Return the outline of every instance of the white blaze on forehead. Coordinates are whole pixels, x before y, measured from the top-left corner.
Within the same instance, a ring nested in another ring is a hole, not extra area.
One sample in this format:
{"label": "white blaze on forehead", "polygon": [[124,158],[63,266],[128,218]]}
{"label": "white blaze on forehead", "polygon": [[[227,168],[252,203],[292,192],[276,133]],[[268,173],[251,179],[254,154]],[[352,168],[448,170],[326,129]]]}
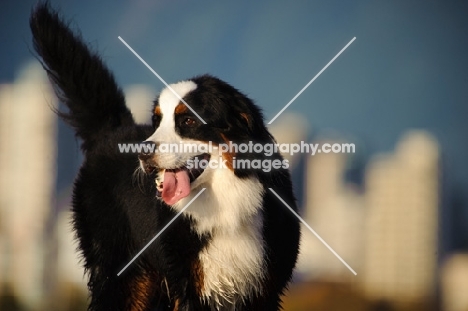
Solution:
{"label": "white blaze on forehead", "polygon": [[173,89],[165,88],[161,93],[159,99],[159,103],[162,115],[163,115],[163,121],[166,116],[171,116],[173,120],[174,111],[177,106],[181,101],[171,90],[175,91],[180,98],[184,98],[188,93],[196,89],[197,85],[192,81],[183,81],[178,83],[169,85]]}
{"label": "white blaze on forehead", "polygon": [[[192,81],[183,81],[170,85],[172,89],[166,88],[161,92],[158,100],[162,117],[160,125],[156,131],[148,140],[159,142],[176,142],[180,141],[180,138],[175,131],[174,112],[176,107],[182,101],[178,98],[183,98],[190,92],[196,89],[197,85]],[[175,91],[179,97],[178,97],[172,92]]]}

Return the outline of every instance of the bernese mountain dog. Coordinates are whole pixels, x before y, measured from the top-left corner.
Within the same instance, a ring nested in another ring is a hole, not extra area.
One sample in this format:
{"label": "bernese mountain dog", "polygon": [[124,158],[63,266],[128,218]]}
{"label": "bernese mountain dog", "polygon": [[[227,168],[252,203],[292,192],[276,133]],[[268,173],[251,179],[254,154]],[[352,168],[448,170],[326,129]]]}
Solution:
{"label": "bernese mountain dog", "polygon": [[[48,3],[41,2],[34,8],[30,19],[34,48],[56,91],[58,97],[68,110],[56,112],[77,132],[85,158],[74,185],[73,200],[73,224],[88,279],[90,298],[89,310],[187,310],[281,310],[281,298],[290,281],[298,253],[300,228],[298,220],[269,189],[273,189],[287,204],[296,210],[290,174],[284,164],[268,170],[236,165],[239,160],[285,163],[279,152],[268,154],[220,147],[225,145],[274,144],[274,139],[265,126],[260,109],[246,96],[230,85],[213,76],[205,75],[173,84],[163,90],[154,102],[152,126],[136,124],[125,102],[123,93],[97,53],[91,50]],[[141,144],[145,147],[140,154],[120,152],[120,144]],[[196,145],[190,150],[161,151],[163,144]],[[159,232],[161,234],[127,268],[122,270]]]}

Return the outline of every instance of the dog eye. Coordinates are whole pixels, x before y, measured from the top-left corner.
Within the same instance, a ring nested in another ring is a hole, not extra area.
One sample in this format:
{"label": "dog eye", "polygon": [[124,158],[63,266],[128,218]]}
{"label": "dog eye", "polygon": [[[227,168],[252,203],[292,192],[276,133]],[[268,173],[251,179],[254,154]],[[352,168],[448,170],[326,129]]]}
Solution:
{"label": "dog eye", "polygon": [[191,127],[195,126],[197,122],[194,118],[190,117],[188,117],[184,119],[182,123],[184,126]]}

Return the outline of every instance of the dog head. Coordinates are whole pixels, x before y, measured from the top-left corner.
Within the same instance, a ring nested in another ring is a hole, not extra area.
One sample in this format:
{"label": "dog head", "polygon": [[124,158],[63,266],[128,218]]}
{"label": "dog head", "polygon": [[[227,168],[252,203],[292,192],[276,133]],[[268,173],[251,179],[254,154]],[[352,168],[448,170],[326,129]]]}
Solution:
{"label": "dog head", "polygon": [[145,152],[139,155],[141,168],[148,173],[156,173],[156,182],[158,193],[168,205],[173,205],[183,198],[189,195],[191,190],[214,181],[222,170],[241,178],[254,174],[251,170],[236,167],[235,161],[259,156],[248,152],[240,154],[238,149],[226,147],[252,142],[266,143],[273,140],[265,126],[260,110],[250,99],[228,84],[212,76],[205,75],[171,85],[160,93],[154,104],[152,121],[155,131],[145,142],[156,152]]}

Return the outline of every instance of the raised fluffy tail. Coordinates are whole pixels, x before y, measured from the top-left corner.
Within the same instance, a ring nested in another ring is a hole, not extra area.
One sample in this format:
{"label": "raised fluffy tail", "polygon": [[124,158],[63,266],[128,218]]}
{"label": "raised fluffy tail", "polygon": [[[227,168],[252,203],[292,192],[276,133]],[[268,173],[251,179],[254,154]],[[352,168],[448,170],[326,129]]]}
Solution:
{"label": "raised fluffy tail", "polygon": [[59,17],[58,13],[50,8],[47,2],[40,2],[33,10],[30,19],[30,26],[32,31],[34,48],[42,59],[42,63],[56,89],[57,97],[70,108],[68,112],[58,112],[61,117],[74,127],[78,136],[83,139],[83,149],[88,150],[97,139],[102,139],[101,135],[119,126],[133,125],[134,121],[130,112],[125,104],[125,100],[122,90],[118,87],[112,74],[103,63],[100,57],[89,49],[78,34],[74,33],[66,23]]}

